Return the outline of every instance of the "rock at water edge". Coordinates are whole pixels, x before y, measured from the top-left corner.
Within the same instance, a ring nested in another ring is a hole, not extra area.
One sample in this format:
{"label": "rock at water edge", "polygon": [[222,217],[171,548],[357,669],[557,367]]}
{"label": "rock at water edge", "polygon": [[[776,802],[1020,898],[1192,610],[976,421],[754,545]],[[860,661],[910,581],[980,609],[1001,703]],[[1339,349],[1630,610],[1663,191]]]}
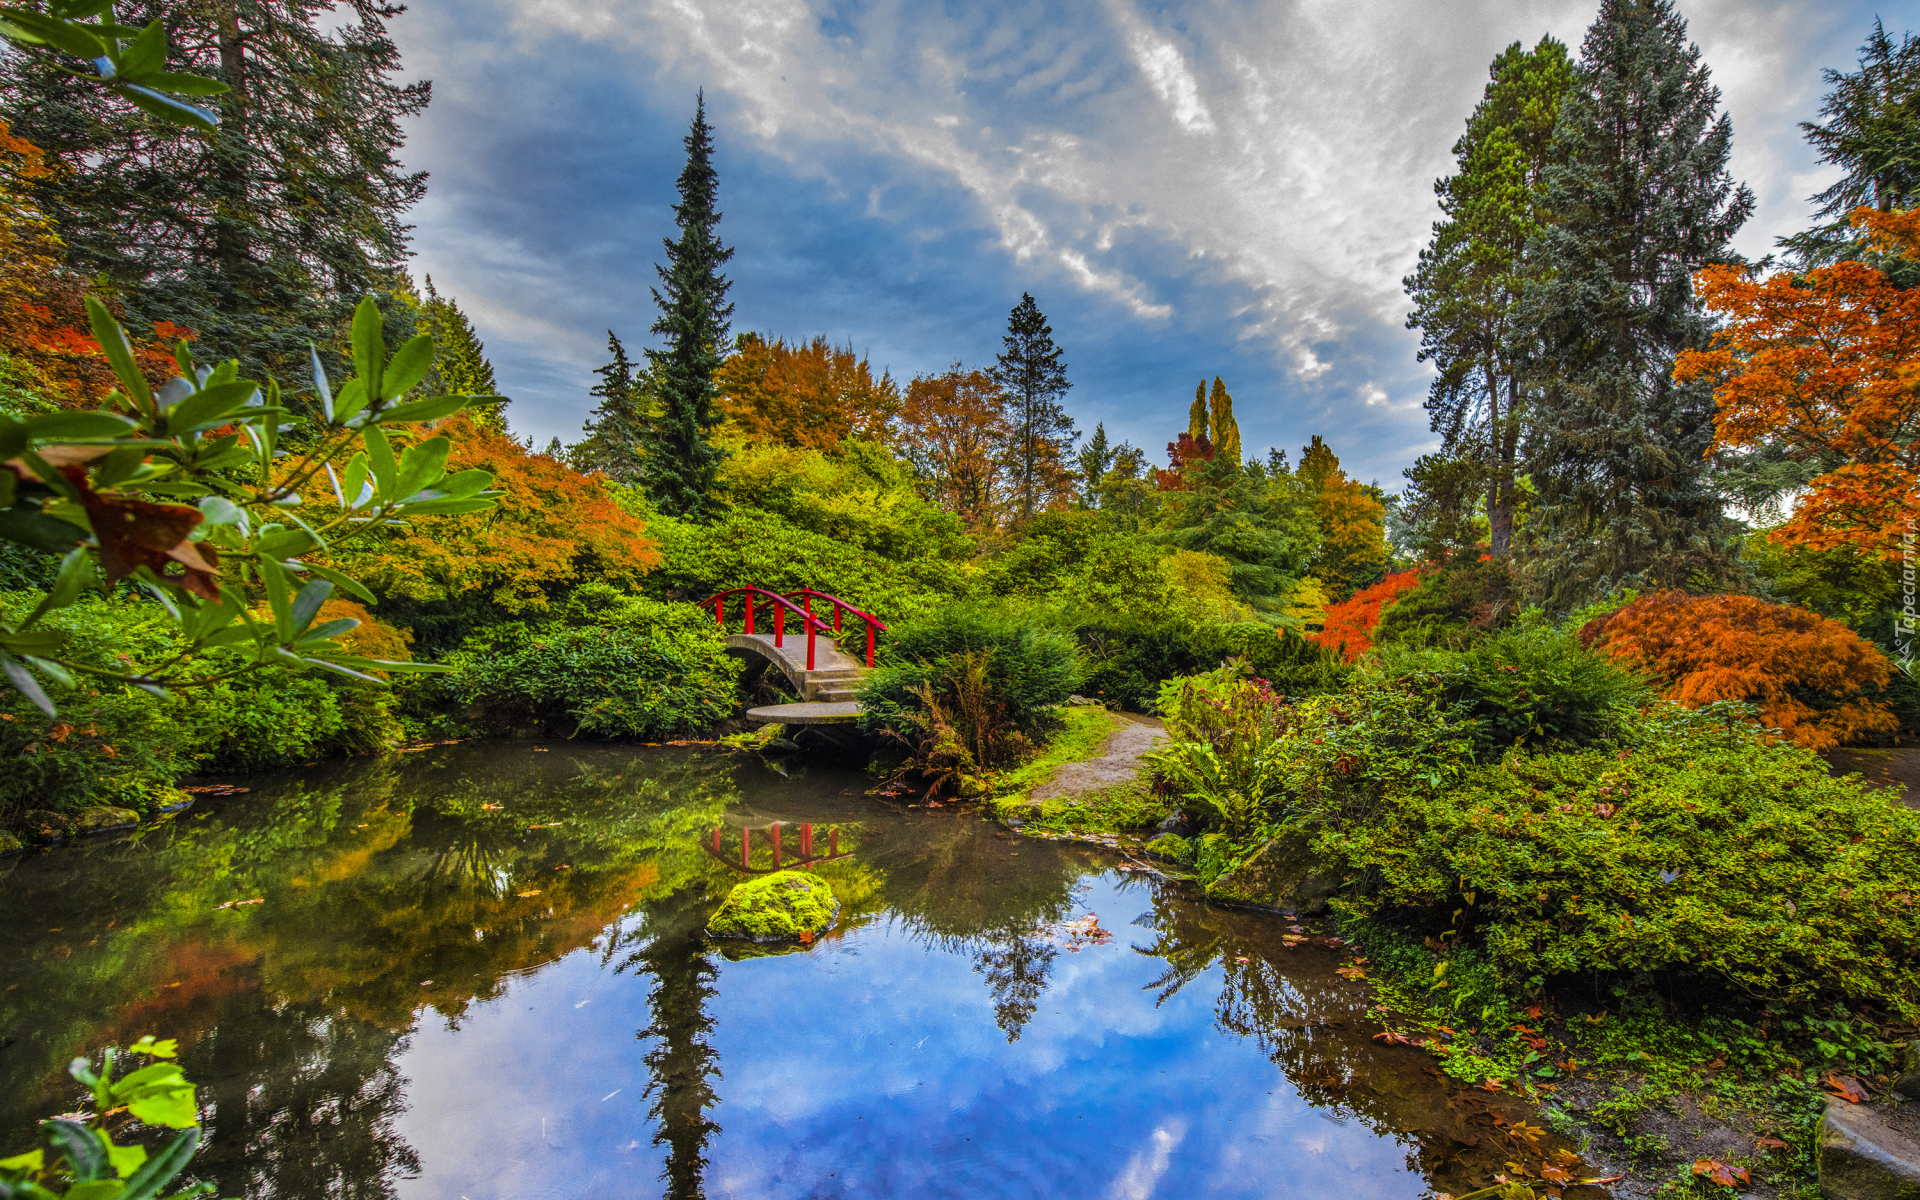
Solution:
{"label": "rock at water edge", "polygon": [[73,825],[80,834],[98,833],[136,827],[139,822],[139,814],[130,809],[108,806],[93,806],[80,809],[72,814]]}
{"label": "rock at water edge", "polygon": [[0,831],[0,857],[20,852],[25,849],[25,843],[18,837],[6,831]]}
{"label": "rock at water edge", "polygon": [[1821,1189],[1828,1200],[1915,1200],[1920,1197],[1920,1144],[1889,1127],[1871,1107],[1830,1098],[1819,1128],[1819,1174]]}
{"label": "rock at water edge", "polygon": [[1325,910],[1327,901],[1337,889],[1339,880],[1324,870],[1321,861],[1312,853],[1306,833],[1296,830],[1284,830],[1271,839],[1248,860],[1216,879],[1207,889],[1208,898],[1221,902],[1275,909],[1300,915],[1312,915]]}
{"label": "rock at water edge", "polygon": [[742,882],[733,889],[709,923],[708,933],[717,937],[742,938],[757,942],[803,940],[833,927],[839,906],[828,885],[818,878],[800,871],[781,871]]}
{"label": "rock at water edge", "polygon": [[1163,861],[1183,866],[1192,866],[1196,857],[1195,849],[1187,839],[1176,833],[1161,833],[1146,844],[1146,852],[1151,856]]}

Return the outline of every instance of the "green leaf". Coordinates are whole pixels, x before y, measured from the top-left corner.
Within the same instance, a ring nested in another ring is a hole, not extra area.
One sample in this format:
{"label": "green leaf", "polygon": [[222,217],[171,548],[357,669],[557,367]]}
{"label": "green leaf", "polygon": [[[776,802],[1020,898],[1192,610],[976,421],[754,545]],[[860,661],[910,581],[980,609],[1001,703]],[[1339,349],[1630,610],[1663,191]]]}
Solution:
{"label": "green leaf", "polygon": [[156,18],[141,30],[114,60],[116,75],[126,79],[144,78],[165,66],[167,40],[162,21]]}
{"label": "green leaf", "polygon": [[431,499],[465,499],[473,496],[489,487],[495,479],[490,472],[477,469],[468,469],[446,477],[433,485]]}
{"label": "green leaf", "polygon": [[362,584],[348,576],[331,569],[309,563],[308,568],[313,575],[331,582],[368,604],[373,604],[377,602],[373,593]]}
{"label": "green leaf", "polygon": [[25,33],[30,41],[54,46],[78,57],[90,60],[103,56],[107,49],[105,42],[86,28],[74,22],[58,20],[33,11],[17,8],[0,10],[7,24]]}
{"label": "green leaf", "polygon": [[127,1108],[137,1118],[149,1124],[178,1128],[188,1128],[198,1121],[194,1085],[180,1078],[173,1084],[162,1084],[149,1087],[127,1101]]}
{"label": "green leaf", "polygon": [[72,1186],[64,1195],[63,1200],[115,1200],[124,1191],[124,1183],[110,1178]]}
{"label": "green leaf", "polygon": [[466,407],[475,398],[464,396],[443,396],[401,404],[382,413],[379,418],[381,423],[392,424],[432,421],[452,414]]}
{"label": "green leaf", "polygon": [[9,655],[0,654],[0,673],[4,673],[16,689],[48,717],[54,717],[56,713],[54,706],[38,682],[25,666]]}
{"label": "green leaf", "polygon": [[178,1054],[178,1039],[157,1039],[151,1035],[144,1035],[141,1039],[126,1049],[128,1053],[168,1059],[176,1058]]}
{"label": "green leaf", "polygon": [[85,301],[92,331],[107,357],[120,384],[141,409],[150,413],[156,411],[152,394],[144,377],[137,366],[123,328],[99,300],[89,294]]}
{"label": "green leaf", "polygon": [[216,133],[218,118],[212,111],[171,97],[142,86],[124,84],[113,88],[140,109],[155,117],[173,124],[194,128],[208,134]]}
{"label": "green leaf", "polygon": [[143,1165],[148,1156],[146,1149],[138,1145],[119,1146],[108,1143],[109,1160],[116,1175],[124,1178]]}
{"label": "green leaf", "polygon": [[0,540],[11,541],[50,553],[62,553],[90,536],[87,530],[48,515],[32,507],[18,506],[0,511]]}
{"label": "green leaf", "polygon": [[70,605],[82,590],[94,584],[96,577],[94,557],[86,548],[79,548],[69,552],[63,560],[51,588],[21,624],[22,629],[30,628],[44,615],[52,610]]}
{"label": "green leaf", "polygon": [[264,588],[275,622],[278,637],[283,642],[292,640],[291,606],[289,600],[290,583],[286,573],[279,563],[270,558],[262,558],[258,564]]}
{"label": "green leaf", "polygon": [[402,455],[393,493],[394,498],[403,500],[416,494],[445,477],[445,464],[451,449],[451,441],[445,437],[435,437],[405,450]]}
{"label": "green leaf", "polygon": [[338,618],[324,623],[307,632],[301,640],[301,645],[306,647],[308,643],[325,641],[358,627],[362,623],[355,618]]}
{"label": "green leaf", "polygon": [[40,1121],[39,1130],[49,1149],[66,1160],[68,1170],[76,1182],[91,1182],[109,1177],[113,1170],[105,1147],[96,1132],[83,1123],[63,1117]]}
{"label": "green leaf", "polygon": [[251,547],[258,554],[279,559],[292,558],[311,549],[317,544],[312,535],[301,527],[268,527],[263,528]]}
{"label": "green leaf", "polygon": [[295,636],[305,632],[320,608],[331,594],[334,586],[330,581],[315,579],[306,583],[294,599],[291,609],[291,619]]}
{"label": "green leaf", "polygon": [[378,498],[384,501],[393,499],[397,469],[390,443],[383,432],[376,426],[367,429],[363,435],[368,464],[373,474]]}
{"label": "green leaf", "polygon": [[345,666],[342,661],[316,657],[305,657],[289,656],[306,665],[318,667],[352,678],[380,686],[385,686],[384,681]]}
{"label": "green leaf", "polygon": [[484,511],[495,508],[497,501],[491,498],[432,500],[409,503],[396,510],[394,516],[401,517],[440,515],[453,515]]}
{"label": "green leaf", "polygon": [[380,387],[380,394],[384,400],[396,399],[414,387],[425,375],[433,362],[433,348],[431,337],[423,335],[409,340],[396,351],[386,366]]}
{"label": "green leaf", "polygon": [[366,495],[370,471],[367,455],[363,452],[355,454],[348,464],[343,484],[343,494],[346,499],[346,506],[350,509],[359,507],[363,500],[371,497]]}
{"label": "green leaf", "polygon": [[188,1128],[155,1154],[125,1181],[125,1188],[117,1200],[151,1200],[159,1194],[160,1190],[186,1167],[198,1145],[201,1131],[197,1128]]}
{"label": "green leaf", "polygon": [[[113,451],[94,468],[92,482],[94,490],[106,490],[129,480],[141,471],[151,447],[145,444],[122,447]],[[0,472],[10,477],[11,472]]]}
{"label": "green leaf", "polygon": [[368,393],[363,380],[355,378],[350,380],[340,388],[334,399],[335,423],[349,426],[368,403]]}
{"label": "green leaf", "polygon": [[167,431],[176,435],[198,429],[227,423],[228,415],[244,407],[258,392],[258,385],[252,381],[240,380],[234,382],[211,385],[179,401],[167,411]]}
{"label": "green leaf", "polygon": [[0,1160],[0,1170],[39,1172],[44,1169],[44,1150],[36,1149],[23,1154]]}
{"label": "green leaf", "polygon": [[381,395],[382,370],[385,359],[385,346],[382,332],[383,316],[371,297],[363,298],[356,308],[352,324],[353,359],[357,377],[362,383],[369,397]]}
{"label": "green leaf", "polygon": [[334,416],[334,399],[330,383],[317,352],[317,346],[310,340],[309,345],[312,376],[315,393],[319,400],[324,418],[331,424]]}
{"label": "green leaf", "polygon": [[209,78],[185,73],[169,72],[155,72],[146,76],[144,82],[156,89],[176,95],[205,96],[225,94],[231,90],[229,85]]}
{"label": "green leaf", "polygon": [[28,437],[41,440],[101,439],[127,436],[137,430],[136,424],[120,414],[102,411],[62,411],[29,418],[23,424]]}
{"label": "green leaf", "polygon": [[239,523],[245,516],[244,510],[226,499],[216,496],[209,496],[200,500],[198,506],[204,516],[206,525],[218,525]]}

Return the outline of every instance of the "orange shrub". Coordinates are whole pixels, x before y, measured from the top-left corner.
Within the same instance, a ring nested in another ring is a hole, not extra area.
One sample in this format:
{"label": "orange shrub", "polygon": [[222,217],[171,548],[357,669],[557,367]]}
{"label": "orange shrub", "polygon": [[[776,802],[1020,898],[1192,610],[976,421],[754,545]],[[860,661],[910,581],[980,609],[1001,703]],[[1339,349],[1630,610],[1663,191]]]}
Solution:
{"label": "orange shrub", "polygon": [[[1588,623],[1578,633],[1584,646],[1601,649],[1617,662],[1656,674],[1667,681],[1665,696],[1691,709],[1719,700],[1742,700],[1759,705],[1762,720],[1802,747],[1821,750],[1870,734],[1896,732],[1899,723],[1887,703],[1865,697],[1864,692],[1883,690],[1890,676],[1890,663],[1876,648],[1839,623],[1808,610],[1737,595],[1692,596],[1672,590],[1644,598]],[[1798,697],[1811,694],[1831,697],[1833,706],[1817,709]]]}
{"label": "orange shrub", "polygon": [[1341,653],[1348,663],[1356,662],[1372,645],[1372,633],[1378,625],[1383,610],[1401,595],[1419,585],[1422,577],[1419,569],[1389,575],[1376,584],[1356,592],[1348,600],[1327,607],[1323,629],[1307,636],[1310,641]]}

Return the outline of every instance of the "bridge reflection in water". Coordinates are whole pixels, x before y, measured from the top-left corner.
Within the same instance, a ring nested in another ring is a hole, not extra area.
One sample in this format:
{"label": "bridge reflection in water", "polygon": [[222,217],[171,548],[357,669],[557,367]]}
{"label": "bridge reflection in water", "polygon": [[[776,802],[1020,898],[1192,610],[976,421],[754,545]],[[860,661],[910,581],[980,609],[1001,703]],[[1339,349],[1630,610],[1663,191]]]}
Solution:
{"label": "bridge reflection in water", "polygon": [[841,851],[839,847],[839,826],[828,827],[826,854],[816,854],[814,845],[815,825],[811,822],[798,823],[799,844],[797,857],[787,860],[783,849],[782,828],[790,823],[775,821],[767,826],[771,866],[763,868],[753,866],[752,827],[740,828],[739,857],[737,861],[727,855],[725,841],[726,826],[715,826],[709,840],[701,844],[708,854],[734,871],[749,874],[767,874],[786,869],[806,869],[818,864],[851,857],[855,850]]}

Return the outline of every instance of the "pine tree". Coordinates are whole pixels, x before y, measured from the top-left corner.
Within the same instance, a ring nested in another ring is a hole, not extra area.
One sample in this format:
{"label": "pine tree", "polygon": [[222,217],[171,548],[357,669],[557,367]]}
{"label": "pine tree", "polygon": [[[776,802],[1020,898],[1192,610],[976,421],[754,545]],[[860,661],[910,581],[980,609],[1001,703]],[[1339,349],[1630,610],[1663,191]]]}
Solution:
{"label": "pine tree", "polygon": [[1071,487],[1070,478],[1062,462],[1078,434],[1059,401],[1070,387],[1061,351],[1051,339],[1052,331],[1031,295],[1024,293],[1021,302],[1011,310],[1003,352],[997,356],[993,377],[1009,395],[1014,434],[1010,452],[1013,507],[1017,523],[1023,524]]}
{"label": "pine tree", "polygon": [[164,16],[174,49],[169,69],[219,78],[233,89],[216,101],[222,121],[211,138],[152,120],[110,92],[75,87],[44,56],[0,55],[0,113],[59,164],[59,171],[35,184],[36,201],[54,218],[69,270],[104,281],[138,321],[168,320],[195,330],[203,357],[240,356],[251,370],[266,366],[292,375],[304,364],[310,338],[329,350],[362,295],[405,291],[399,271],[408,251],[403,213],[425,192],[425,173],[404,171],[397,160],[404,121],[426,109],[430,85],[392,82],[401,61],[384,23],[403,9],[375,0],[349,0],[337,7],[301,0],[223,0],[200,6],[137,0],[116,9],[117,22],[138,25]]}
{"label": "pine tree", "polygon": [[1877,17],[1867,41],[1861,48],[1857,73],[1847,74],[1827,69],[1822,75],[1830,88],[1820,112],[1827,124],[1802,123],[1801,128],[1820,153],[1821,162],[1844,168],[1842,179],[1811,198],[1825,222],[1814,229],[1778,242],[1810,268],[1857,256],[1865,243],[1846,220],[1856,207],[1871,206],[1884,213],[1920,202],[1920,38],[1906,33],[1897,44]]}
{"label": "pine tree", "polygon": [[[429,394],[499,395],[494,373],[482,342],[453,297],[439,294],[428,275],[423,282],[427,294],[416,320],[417,331],[432,336],[434,344],[434,362],[424,383]],[[505,433],[507,427],[503,410],[510,401],[502,396],[499,402],[467,410],[476,424],[493,432]]]}
{"label": "pine tree", "polygon": [[1114,462],[1115,452],[1110,444],[1102,423],[1097,424],[1094,433],[1076,455],[1078,465],[1082,502],[1089,508],[1098,507],[1097,489]]}
{"label": "pine tree", "polygon": [[1435,183],[1443,214],[1414,274],[1403,282],[1416,307],[1407,323],[1422,330],[1421,361],[1432,361],[1438,369],[1426,404],[1433,429],[1442,435],[1444,455],[1465,460],[1484,481],[1494,559],[1509,553],[1517,498],[1516,463],[1535,346],[1521,317],[1520,301],[1526,281],[1538,271],[1528,245],[1543,232],[1547,219],[1541,184],[1552,153],[1552,136],[1562,99],[1573,83],[1574,70],[1564,45],[1547,36],[1529,53],[1516,41],[1492,61],[1484,94],[1454,147],[1458,172]]}
{"label": "pine tree", "polygon": [[722,363],[733,306],[724,299],[729,283],[719,270],[734,253],[717,239],[717,174],[712,165],[712,138],[704,116],[704,92],[697,99],[696,115],[684,142],[688,158],[677,182],[680,200],[673,208],[680,238],[664,242],[669,265],[656,268],[664,287],[652,291],[661,314],[651,331],[664,336],[665,346],[647,350],[657,406],[643,437],[642,479],[654,504],[666,514],[697,520],[710,515],[718,488],[718,470],[726,453],[711,442],[710,433],[721,420],[713,378]]}
{"label": "pine tree", "polygon": [[622,342],[612,330],[608,330],[609,361],[594,370],[601,380],[589,393],[601,399],[582,428],[589,436],[568,449],[568,462],[582,472],[598,471],[621,483],[633,483],[641,479],[641,445],[652,411],[649,374],[643,366],[636,373],[636,364],[629,358]]}
{"label": "pine tree", "polygon": [[1753,210],[1753,194],[1728,175],[1731,122],[1717,110],[1720,97],[1670,0],[1606,0],[1583,42],[1579,81],[1562,104],[1544,185],[1553,221],[1540,238],[1544,279],[1528,286],[1528,306],[1549,371],[1523,451],[1541,502],[1530,526],[1529,571],[1551,608],[1570,608],[1590,595],[1621,586],[1658,586],[1701,578],[1724,578],[1736,551],[1703,457],[1713,435],[1711,388],[1673,383],[1673,361],[1681,350],[1706,347],[1712,329],[1692,291],[1693,271],[1736,259],[1728,241]]}
{"label": "pine tree", "polygon": [[1243,454],[1240,431],[1233,413],[1232,399],[1220,377],[1216,375],[1209,403],[1209,419],[1210,435],[1217,459],[1237,467]]}

